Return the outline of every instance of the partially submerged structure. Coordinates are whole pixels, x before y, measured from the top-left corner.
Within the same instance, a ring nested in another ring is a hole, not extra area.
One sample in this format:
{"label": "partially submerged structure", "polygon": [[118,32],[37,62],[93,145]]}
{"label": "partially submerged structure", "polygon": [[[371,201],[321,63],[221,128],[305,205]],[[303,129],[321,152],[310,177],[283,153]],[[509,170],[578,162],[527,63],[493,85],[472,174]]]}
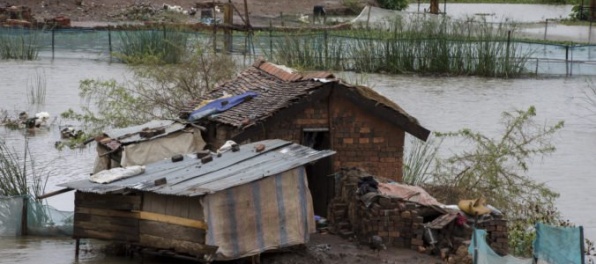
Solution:
{"label": "partially submerged structure", "polygon": [[[346,84],[329,72],[318,72],[302,74],[286,67],[260,60],[256,62],[234,79],[221,84],[211,93],[195,101],[182,113],[181,117],[196,122],[207,129],[203,137],[213,151],[230,139],[239,142],[251,142],[273,138],[278,138],[302,144],[317,149],[332,149],[337,151],[337,155],[307,168],[315,205],[315,212],[319,215],[326,215],[328,201],[333,197],[334,187],[332,174],[342,167],[362,167],[373,174],[400,181],[402,177],[403,151],[405,134],[408,133],[422,140],[426,140],[430,132],[420,124],[416,119],[395,103],[368,87]],[[238,99],[243,94],[248,99],[229,108],[229,98]]]}
{"label": "partially submerged structure", "polygon": [[86,179],[66,183],[61,185],[76,190],[75,200],[74,237],[78,240],[82,238],[91,238],[124,242],[141,247],[204,261],[232,259],[259,254],[264,251],[308,242],[309,234],[315,230],[312,200],[306,178],[304,165],[335,154],[329,150],[317,151],[307,147],[281,140],[267,140],[240,146],[236,145],[224,153],[212,154],[199,158],[195,155],[186,155],[181,158],[163,160],[146,165],[142,174],[104,184],[96,183]]}

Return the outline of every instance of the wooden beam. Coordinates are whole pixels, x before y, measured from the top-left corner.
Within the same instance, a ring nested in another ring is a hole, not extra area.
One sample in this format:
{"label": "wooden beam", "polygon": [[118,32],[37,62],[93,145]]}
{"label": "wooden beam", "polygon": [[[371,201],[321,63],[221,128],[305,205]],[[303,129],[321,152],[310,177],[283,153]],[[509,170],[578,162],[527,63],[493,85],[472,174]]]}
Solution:
{"label": "wooden beam", "polygon": [[189,227],[201,229],[207,229],[207,224],[203,221],[185,218],[168,215],[149,212],[143,211],[132,211],[139,214],[139,219],[148,220],[159,222]]}
{"label": "wooden beam", "polygon": [[35,198],[39,200],[47,198],[60,194],[74,190],[75,189],[69,188],[64,188],[62,189],[48,193],[38,196]]}
{"label": "wooden beam", "polygon": [[185,218],[168,215],[149,212],[143,211],[127,211],[119,210],[101,209],[81,207],[75,207],[75,213],[96,215],[110,217],[120,217],[138,219],[148,220],[189,227],[201,229],[207,229],[207,225],[204,221]]}

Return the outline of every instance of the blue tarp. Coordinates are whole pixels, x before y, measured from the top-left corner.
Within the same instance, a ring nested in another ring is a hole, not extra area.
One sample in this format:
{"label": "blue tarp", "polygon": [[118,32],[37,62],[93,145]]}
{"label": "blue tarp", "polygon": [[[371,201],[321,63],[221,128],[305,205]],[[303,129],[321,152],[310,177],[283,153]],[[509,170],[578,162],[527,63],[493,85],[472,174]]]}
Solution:
{"label": "blue tarp", "polygon": [[257,96],[257,93],[249,91],[240,95],[225,98],[217,99],[196,110],[193,111],[188,118],[188,122],[193,122],[210,115],[217,113],[223,112],[235,106],[240,104],[245,101]]}
{"label": "blue tarp", "polygon": [[534,249],[534,256],[541,261],[552,264],[582,264],[582,253],[583,242],[581,236],[582,231],[580,227],[556,227],[538,223],[536,226],[536,238],[533,243]]}

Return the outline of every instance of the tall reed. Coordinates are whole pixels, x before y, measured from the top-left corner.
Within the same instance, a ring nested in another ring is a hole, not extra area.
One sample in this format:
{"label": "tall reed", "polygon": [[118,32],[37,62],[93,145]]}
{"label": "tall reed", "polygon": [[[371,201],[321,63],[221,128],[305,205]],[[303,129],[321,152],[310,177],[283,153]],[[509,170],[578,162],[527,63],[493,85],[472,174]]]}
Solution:
{"label": "tall reed", "polygon": [[531,51],[522,52],[518,44],[507,40],[508,32],[516,27],[512,24],[500,24],[495,27],[491,24],[484,22],[474,22],[454,21],[437,17],[429,18],[421,16],[393,21],[390,28],[373,30],[359,29],[345,31],[288,33],[273,40],[272,58],[276,62],[290,66],[308,69],[328,69],[378,73],[405,73],[412,72],[430,74],[465,75],[474,75],[494,77],[512,77],[524,74],[526,62],[531,54]]}
{"label": "tall reed", "polygon": [[47,85],[46,76],[44,71],[36,71],[32,78],[28,79],[27,92],[27,97],[28,103],[33,105],[36,104],[38,105],[45,104],[46,94],[46,89]]}
{"label": "tall reed", "polygon": [[171,64],[179,63],[188,49],[188,34],[178,29],[166,28],[165,26],[162,30],[142,30],[122,31],[118,33],[119,44],[117,48],[119,54],[125,63],[137,64],[142,62],[147,59],[155,59],[162,63]]}
{"label": "tall reed", "polygon": [[4,29],[0,31],[0,59],[34,60],[38,58],[40,37],[38,31],[23,29]]}

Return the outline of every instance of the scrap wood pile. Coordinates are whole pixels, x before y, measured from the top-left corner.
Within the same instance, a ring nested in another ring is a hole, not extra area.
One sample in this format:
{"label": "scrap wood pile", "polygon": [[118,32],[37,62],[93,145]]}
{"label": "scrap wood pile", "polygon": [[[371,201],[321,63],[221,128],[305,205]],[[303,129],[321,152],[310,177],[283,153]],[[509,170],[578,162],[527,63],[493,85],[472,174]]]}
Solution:
{"label": "scrap wood pile", "polygon": [[[477,219],[458,209],[458,205],[450,206],[441,204],[420,187],[401,184],[382,178],[371,175],[360,169],[354,168],[344,168],[340,173],[340,179],[336,183],[336,196],[330,204],[328,213],[329,231],[345,238],[354,238],[363,243],[370,243],[370,239],[374,236],[380,236],[386,245],[402,248],[409,248],[420,252],[439,256],[450,263],[464,263],[470,260],[467,251],[474,225],[488,231],[488,242],[498,254],[504,254],[508,252],[506,219],[505,221],[498,211],[490,210],[481,214]],[[476,206],[475,200],[470,206]],[[473,207],[478,208],[486,209],[486,207]]]}

